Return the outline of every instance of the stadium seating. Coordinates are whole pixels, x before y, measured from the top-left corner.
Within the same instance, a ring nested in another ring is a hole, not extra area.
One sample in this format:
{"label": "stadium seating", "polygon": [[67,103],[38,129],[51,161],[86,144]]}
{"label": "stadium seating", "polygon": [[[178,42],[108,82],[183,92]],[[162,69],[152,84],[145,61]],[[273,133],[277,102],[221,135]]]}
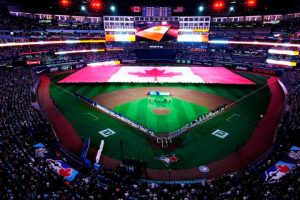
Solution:
{"label": "stadium seating", "polygon": [[[287,89],[287,106],[281,121],[277,129],[276,138],[270,155],[259,163],[255,163],[243,171],[225,175],[214,179],[195,182],[171,184],[156,182],[147,182],[145,176],[146,162],[134,159],[125,159],[115,170],[101,166],[99,170],[85,170],[71,183],[66,181],[51,170],[44,159],[36,155],[33,149],[33,145],[42,141],[50,149],[54,152],[59,144],[53,132],[51,125],[40,112],[31,105],[37,100],[32,88],[36,80],[30,68],[14,64],[21,58],[20,54],[28,52],[48,51],[49,55],[39,55],[34,59],[40,59],[44,65],[68,61],[82,61],[90,63],[100,61],[120,60],[124,59],[135,60],[139,59],[135,51],[142,49],[151,49],[152,44],[126,44],[122,43],[100,44],[69,44],[5,47],[0,47],[0,194],[2,199],[245,199],[298,199],[300,195],[300,183],[299,168],[292,171],[272,185],[266,184],[260,177],[262,173],[271,166],[288,151],[292,144],[300,147],[300,74],[299,70],[288,69],[280,79]],[[174,64],[176,59],[195,60],[204,60],[214,66],[223,65],[227,63],[248,65],[267,68],[283,68],[279,65],[266,63],[267,59],[281,60],[291,62],[296,62],[299,67],[300,60],[299,56],[270,54],[267,52],[271,47],[210,44],[183,44],[162,42],[155,45],[164,47],[175,52]],[[42,26],[33,19],[0,14],[0,43],[32,41],[45,41],[77,39],[100,39],[104,37],[104,32],[69,33],[48,31],[62,28],[57,25],[50,26]],[[275,26],[261,27],[261,23],[249,30],[245,28],[236,28],[234,24],[226,23],[228,27],[218,28],[216,24],[212,27],[210,39],[225,39],[232,38],[236,40],[246,39],[255,40],[258,36],[262,40],[275,41],[269,37],[280,32],[288,33],[284,38],[288,38],[299,43],[297,37],[289,38],[300,30],[298,26],[292,27],[283,22]],[[113,51],[59,55],[54,53],[65,51],[88,49],[113,48],[113,47],[122,48],[122,51]],[[92,23],[78,26],[83,30],[95,30],[100,28]],[[276,47],[276,50],[300,51],[299,48],[286,47],[282,48]],[[61,160],[67,160],[65,154],[56,153]]]}

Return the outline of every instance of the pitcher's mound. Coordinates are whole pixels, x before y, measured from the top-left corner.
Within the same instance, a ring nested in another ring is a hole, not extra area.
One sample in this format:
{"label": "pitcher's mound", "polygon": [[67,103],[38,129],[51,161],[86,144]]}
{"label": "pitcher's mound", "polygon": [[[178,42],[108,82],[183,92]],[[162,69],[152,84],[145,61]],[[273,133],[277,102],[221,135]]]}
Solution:
{"label": "pitcher's mound", "polygon": [[168,115],[170,112],[171,111],[167,108],[155,108],[153,110],[152,108],[152,112],[155,114],[160,115]]}

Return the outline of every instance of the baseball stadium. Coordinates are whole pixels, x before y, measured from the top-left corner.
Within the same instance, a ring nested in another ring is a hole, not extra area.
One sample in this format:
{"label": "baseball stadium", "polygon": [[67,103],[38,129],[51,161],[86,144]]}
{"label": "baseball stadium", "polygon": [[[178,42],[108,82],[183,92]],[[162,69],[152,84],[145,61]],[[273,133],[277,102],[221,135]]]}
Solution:
{"label": "baseball stadium", "polygon": [[[106,142],[102,157],[108,159],[105,163],[114,166],[120,163],[121,159],[133,157],[147,162],[147,173],[149,178],[157,180],[169,180],[168,170],[172,169],[171,180],[181,180],[215,176],[241,168],[265,152],[273,141],[276,126],[282,114],[284,99],[284,95],[276,77],[240,72],[233,72],[221,67],[160,66],[154,67],[128,66],[113,67],[101,66],[103,67],[87,67],[75,72],[60,73],[42,77],[38,93],[39,100],[49,119],[58,126],[56,132],[68,148],[76,150],[80,147],[81,138],[91,138],[91,146],[97,149],[102,139]],[[198,168],[206,167],[211,171],[202,173]],[[71,126],[70,134],[65,132]],[[189,69],[195,73],[190,76]]]}
{"label": "baseball stadium", "polygon": [[139,2],[102,0],[67,0],[47,1],[29,0],[26,4],[19,0],[0,0],[0,131],[0,194],[6,199],[223,199],[296,199],[300,194],[299,170],[300,162],[299,86],[300,40],[300,4],[295,0],[289,2],[249,0],[209,0],[201,2],[170,1],[160,2],[143,0]]}

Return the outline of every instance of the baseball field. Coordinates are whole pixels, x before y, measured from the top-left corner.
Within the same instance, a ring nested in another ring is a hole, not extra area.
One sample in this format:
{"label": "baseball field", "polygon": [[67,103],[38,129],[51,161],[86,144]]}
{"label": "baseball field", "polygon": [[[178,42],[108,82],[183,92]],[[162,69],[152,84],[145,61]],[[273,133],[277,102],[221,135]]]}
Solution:
{"label": "baseball field", "polygon": [[[114,161],[118,161],[128,158],[133,158],[147,161],[147,167],[150,171],[171,170],[181,170],[196,169],[200,166],[207,165],[225,158],[238,151],[247,143],[259,122],[267,111],[271,96],[271,92],[268,83],[270,77],[243,72],[234,72],[252,81],[257,85],[229,85],[169,83],[165,84],[147,83],[135,83],[83,84],[59,84],[58,82],[73,73],[67,73],[53,74],[46,77],[50,81],[49,88],[49,93],[60,114],[71,124],[77,134],[84,140],[89,137],[91,138],[91,147],[98,149],[101,140],[105,141],[103,155]],[[217,115],[211,119],[189,130],[180,136],[180,144],[175,148],[166,150],[154,147],[144,134],[117,119],[102,112],[78,98],[73,93],[78,93],[85,96],[123,116],[154,131],[158,135],[165,134],[178,129],[221,105],[228,105],[225,111]],[[168,92],[172,95],[163,97],[150,96],[146,93],[150,91]],[[241,156],[244,161],[248,158]],[[101,163],[105,165],[110,163]]]}

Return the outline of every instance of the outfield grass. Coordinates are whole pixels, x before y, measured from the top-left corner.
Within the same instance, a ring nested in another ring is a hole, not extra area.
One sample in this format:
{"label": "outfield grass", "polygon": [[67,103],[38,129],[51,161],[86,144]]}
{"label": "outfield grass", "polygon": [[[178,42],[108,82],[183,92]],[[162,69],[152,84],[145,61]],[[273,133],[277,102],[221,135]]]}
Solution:
{"label": "outfield grass", "polygon": [[[53,99],[60,110],[64,115],[73,125],[80,136],[84,138],[91,137],[91,145],[97,149],[101,140],[105,140],[104,154],[117,159],[134,158],[146,160],[149,168],[160,169],[182,169],[195,167],[215,161],[233,153],[244,145],[251,136],[251,134],[260,118],[260,115],[265,113],[271,95],[268,87],[255,91],[264,86],[268,77],[242,72],[239,74],[256,82],[258,86],[239,86],[186,84],[165,84],[169,87],[176,87],[206,92],[219,95],[232,100],[237,101],[246,95],[251,94],[237,103],[237,105],[223,114],[193,129],[181,136],[181,143],[180,147],[172,151],[166,152],[157,149],[153,149],[144,136],[140,132],[117,120],[91,107],[66,91],[77,92],[82,94],[91,98],[101,94],[117,90],[140,87],[144,87],[146,84],[96,84],[86,85],[82,84],[74,85],[51,85],[50,92]],[[181,159],[168,167],[155,158],[168,153],[174,153]],[[211,134],[216,128],[231,133],[225,139],[221,139]],[[117,133],[106,138],[97,132],[109,127]],[[69,74],[50,75],[51,81],[55,83]],[[120,142],[123,142],[124,150],[123,154],[121,153]],[[159,86],[154,84],[147,84],[147,86]]]}

